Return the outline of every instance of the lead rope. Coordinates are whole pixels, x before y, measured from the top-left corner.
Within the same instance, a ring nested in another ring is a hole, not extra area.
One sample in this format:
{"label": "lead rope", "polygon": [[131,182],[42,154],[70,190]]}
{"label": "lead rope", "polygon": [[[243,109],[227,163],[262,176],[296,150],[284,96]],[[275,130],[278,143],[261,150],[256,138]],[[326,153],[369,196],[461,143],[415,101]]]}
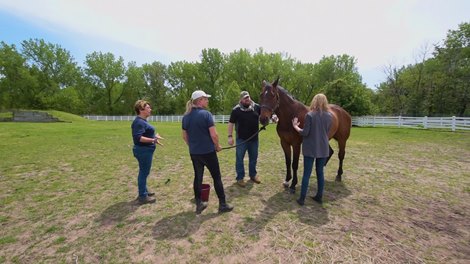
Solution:
{"label": "lead rope", "polygon": [[260,131],[265,130],[266,130],[266,126],[262,126],[259,130],[247,139],[242,143],[234,145],[235,146],[224,147],[220,149],[223,150],[234,148],[238,146],[242,145],[246,143],[258,134],[259,134]]}

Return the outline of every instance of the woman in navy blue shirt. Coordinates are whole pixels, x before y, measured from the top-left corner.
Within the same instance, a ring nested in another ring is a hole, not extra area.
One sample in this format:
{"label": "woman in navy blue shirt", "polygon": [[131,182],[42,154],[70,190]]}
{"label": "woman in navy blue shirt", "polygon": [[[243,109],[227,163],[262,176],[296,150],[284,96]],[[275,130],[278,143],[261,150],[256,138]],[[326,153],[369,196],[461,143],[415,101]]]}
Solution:
{"label": "woman in navy blue shirt", "polygon": [[142,100],[138,100],[135,104],[134,108],[137,115],[131,126],[132,130],[132,135],[134,144],[133,151],[134,156],[137,160],[139,165],[139,172],[137,180],[138,184],[138,200],[140,204],[153,203],[157,200],[151,197],[156,194],[153,192],[149,192],[147,188],[147,180],[152,164],[153,154],[155,150],[156,144],[160,144],[159,140],[163,138],[156,134],[155,128],[147,122],[147,118],[151,115],[151,105],[146,101]]}
{"label": "woman in navy blue shirt", "polygon": [[219,213],[230,212],[234,207],[228,204],[227,205],[224,191],[217,154],[215,153],[221,150],[217,133],[213,119],[212,114],[206,110],[210,96],[203,91],[199,90],[192,93],[191,100],[188,100],[186,112],[182,121],[182,131],[183,139],[189,147],[190,156],[193,164],[194,174],[194,181],[193,186],[196,204],[196,214],[201,214],[203,210],[207,207],[207,204],[202,202],[201,197],[202,186],[204,167],[208,168],[212,176],[216,193],[219,199]]}
{"label": "woman in navy blue shirt", "polygon": [[328,135],[332,122],[332,116],[329,110],[327,97],[321,93],[314,96],[310,106],[310,111],[306,114],[304,128],[300,128],[297,116],[292,120],[293,128],[303,136],[302,150],[304,157],[304,169],[302,181],[300,198],[297,201],[299,205],[304,205],[304,203],[314,162],[315,162],[315,167],[317,179],[317,194],[311,198],[318,203],[322,203],[322,199],[324,184],[324,169],[329,153],[329,139]]}

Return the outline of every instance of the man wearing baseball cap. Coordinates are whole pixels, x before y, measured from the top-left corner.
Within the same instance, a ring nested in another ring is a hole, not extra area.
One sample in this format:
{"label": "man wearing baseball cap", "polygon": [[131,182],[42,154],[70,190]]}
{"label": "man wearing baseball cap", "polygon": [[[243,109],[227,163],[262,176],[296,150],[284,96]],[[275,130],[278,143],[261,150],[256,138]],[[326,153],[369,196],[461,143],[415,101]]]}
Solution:
{"label": "man wearing baseball cap", "polygon": [[222,149],[219,140],[212,114],[206,110],[209,100],[211,96],[200,90],[192,92],[191,99],[187,102],[186,111],[182,121],[182,129],[183,139],[189,147],[190,155],[194,171],[194,179],[193,186],[196,204],[196,214],[201,214],[208,204],[202,202],[201,197],[204,167],[208,168],[213,179],[215,190],[219,200],[219,213],[229,212],[233,210],[233,206],[227,204],[225,196],[223,184],[221,178],[220,168],[218,158],[216,153]]}
{"label": "man wearing baseball cap", "polygon": [[260,106],[251,100],[250,94],[246,91],[242,91],[240,94],[240,98],[239,102],[232,110],[228,125],[228,145],[234,145],[233,134],[233,128],[235,125],[236,135],[236,165],[235,163],[237,177],[236,178],[237,184],[241,187],[245,187],[246,183],[244,180],[245,175],[244,160],[245,153],[248,152],[249,162],[248,168],[249,176],[252,182],[259,184],[261,182],[257,173],[256,169],[258,154],[259,142],[257,133],[259,129],[259,124]]}

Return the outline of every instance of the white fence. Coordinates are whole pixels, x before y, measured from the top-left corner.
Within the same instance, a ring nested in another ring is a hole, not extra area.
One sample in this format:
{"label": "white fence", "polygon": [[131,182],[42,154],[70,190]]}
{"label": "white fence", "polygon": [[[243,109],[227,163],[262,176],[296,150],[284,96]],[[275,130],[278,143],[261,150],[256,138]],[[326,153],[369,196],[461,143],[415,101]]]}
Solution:
{"label": "white fence", "polygon": [[358,126],[370,126],[374,127],[381,126],[406,127],[415,128],[422,128],[426,129],[430,128],[434,128],[451,129],[452,131],[459,130],[470,130],[470,117],[454,117],[456,116],[448,117],[404,117],[400,116],[396,117],[384,116],[364,116],[362,117],[353,117],[353,125]]}
{"label": "white fence", "polygon": [[[401,127],[420,128],[428,129],[431,128],[436,128],[449,129],[453,131],[460,130],[470,130],[470,117],[424,117],[380,116],[363,116],[359,117],[353,117],[353,126],[370,126],[374,127],[383,126]],[[82,117],[92,120],[103,121],[130,121],[134,120],[135,116],[96,116],[86,115]],[[176,115],[174,116],[151,116],[147,119],[152,122],[181,122],[183,117],[182,115]],[[214,115],[214,119],[216,123],[227,123],[229,119],[230,115]]]}
{"label": "white fence", "polygon": [[[83,117],[87,119],[98,121],[133,121],[135,118],[135,116],[98,116],[84,115]],[[151,122],[181,122],[183,117],[182,115],[176,115],[174,116],[150,116],[147,120]],[[228,123],[230,115],[214,115],[214,121],[217,123]]]}

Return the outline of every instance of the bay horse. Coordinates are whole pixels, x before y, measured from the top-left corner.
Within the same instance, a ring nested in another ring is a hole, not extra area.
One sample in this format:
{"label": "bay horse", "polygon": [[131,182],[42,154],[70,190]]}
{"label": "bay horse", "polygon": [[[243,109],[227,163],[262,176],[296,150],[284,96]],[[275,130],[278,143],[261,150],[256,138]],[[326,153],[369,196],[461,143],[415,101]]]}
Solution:
{"label": "bay horse", "polygon": [[[297,172],[302,141],[302,136],[292,127],[292,119],[297,116],[300,123],[300,127],[303,128],[305,117],[309,110],[305,105],[295,99],[282,87],[278,85],[279,76],[271,85],[264,80],[259,102],[261,109],[261,113],[259,119],[261,124],[265,127],[268,123],[274,112],[279,119],[276,128],[285,157],[286,171],[286,178],[283,184],[286,189],[289,185],[289,181],[292,179],[291,166],[291,156],[293,157],[292,163],[293,179],[290,188],[291,193],[295,193],[295,188],[298,181]],[[346,142],[349,137],[352,122],[350,114],[338,105],[329,104],[329,111],[332,115],[332,124],[328,135],[330,139],[333,138],[338,142],[339,151],[338,155],[339,161],[339,166],[335,181],[341,181],[343,172],[342,166],[345,155]],[[329,146],[329,155],[327,162],[334,153],[333,149]],[[293,156],[291,155],[293,150]]]}

